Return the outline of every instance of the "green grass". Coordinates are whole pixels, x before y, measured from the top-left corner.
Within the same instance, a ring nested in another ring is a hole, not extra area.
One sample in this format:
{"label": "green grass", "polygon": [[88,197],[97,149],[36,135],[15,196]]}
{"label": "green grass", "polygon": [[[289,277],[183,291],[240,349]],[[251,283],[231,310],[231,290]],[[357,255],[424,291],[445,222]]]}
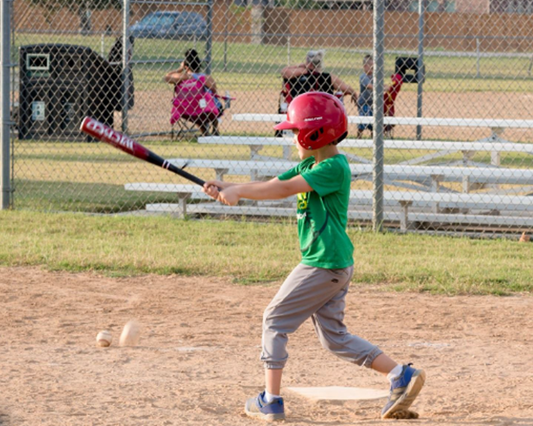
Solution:
{"label": "green grass", "polygon": [[[18,209],[31,209],[45,211],[69,211],[93,213],[114,213],[144,209],[147,203],[177,203],[176,194],[168,193],[140,192],[126,191],[123,185],[117,185],[98,183],[55,181],[15,180],[14,185],[16,193],[14,207]],[[17,191],[18,187],[22,190]]]}
{"label": "green grass", "polygon": [[[125,191],[124,184],[133,182],[184,183],[183,179],[161,168],[155,167],[104,144],[96,144],[60,142],[17,141],[15,148],[13,193],[14,207],[18,209],[48,210],[55,211],[83,211],[93,213],[125,212],[144,208],[147,203],[177,203],[176,195],[172,193],[137,192]],[[166,158],[229,158],[237,160],[250,160],[250,149],[245,146],[236,146],[222,149],[213,145],[200,145],[189,142],[170,142],[146,141],[143,145]],[[215,178],[215,172],[211,169],[191,171],[204,179]],[[264,154],[281,157],[282,147],[265,147]]]}
{"label": "green grass", "polygon": [[[0,216],[0,266],[39,265],[47,269],[77,272],[92,271],[112,276],[130,276],[151,273],[230,277],[239,284],[265,283],[282,280],[299,261],[300,255],[297,246],[296,225],[292,219],[279,223],[256,223],[245,221],[178,220],[168,217],[86,216],[88,215],[1,211]],[[461,294],[486,294],[504,295],[533,291],[533,270],[530,266],[533,245],[507,240],[477,240],[419,235],[375,234],[350,227],[349,234],[354,244],[355,273],[352,288],[371,286],[383,290],[427,292],[452,295]]]}
{"label": "green grass", "polygon": [[[122,152],[102,143],[90,144],[86,143],[68,142],[17,140],[16,145],[16,161],[22,163],[29,161],[64,162],[86,162],[91,163],[95,162],[112,164],[117,163],[139,163],[140,161],[131,156],[126,155]],[[222,147],[211,144],[199,144],[195,142],[184,142],[148,140],[150,141],[142,141],[143,146],[167,158],[188,157],[192,155],[198,158],[223,158],[229,155],[234,159],[250,160],[250,148],[245,145],[238,145],[227,147]],[[283,148],[274,146],[263,149],[269,155],[274,155],[277,151],[280,156]]]}

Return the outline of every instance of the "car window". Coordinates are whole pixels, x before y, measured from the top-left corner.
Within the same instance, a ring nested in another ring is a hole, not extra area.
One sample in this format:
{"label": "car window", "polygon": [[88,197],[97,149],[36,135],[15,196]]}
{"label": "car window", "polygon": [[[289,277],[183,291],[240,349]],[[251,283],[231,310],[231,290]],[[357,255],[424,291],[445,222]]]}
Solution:
{"label": "car window", "polygon": [[159,25],[164,26],[169,26],[173,24],[174,18],[172,15],[163,15],[159,21]]}
{"label": "car window", "polygon": [[182,25],[186,23],[187,21],[187,16],[185,16],[182,14],[181,14],[176,17],[175,16],[174,23],[176,25]]}
{"label": "car window", "polygon": [[204,22],[204,20],[202,16],[198,14],[194,14],[194,20],[199,24]]}
{"label": "car window", "polygon": [[142,25],[154,25],[157,21],[157,17],[153,15],[149,15],[145,17],[139,22]]}
{"label": "car window", "polygon": [[167,26],[172,25],[174,18],[172,15],[166,14],[151,14],[142,19],[140,22],[142,25],[153,26],[158,25],[163,26]]}

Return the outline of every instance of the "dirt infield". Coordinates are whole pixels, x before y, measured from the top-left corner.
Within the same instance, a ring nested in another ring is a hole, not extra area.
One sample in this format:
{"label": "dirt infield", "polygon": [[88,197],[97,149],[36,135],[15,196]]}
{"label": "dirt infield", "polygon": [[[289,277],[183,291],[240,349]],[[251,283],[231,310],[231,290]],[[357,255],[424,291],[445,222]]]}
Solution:
{"label": "dirt infield", "polygon": [[[76,274],[43,271],[37,268],[0,268],[0,370],[0,425],[250,425],[263,423],[244,417],[242,408],[245,397],[255,395],[263,386],[262,366],[259,360],[262,312],[279,285],[243,287],[224,279],[169,276],[148,276],[133,278],[107,278],[88,273]],[[394,424],[453,425],[533,425],[533,364],[531,355],[533,346],[533,298],[529,295],[509,297],[452,297],[412,294],[383,293],[376,288],[360,287],[354,284],[349,294],[346,321],[351,331],[377,344],[396,359],[413,362],[426,370],[429,379],[413,408],[421,414],[417,421],[379,421],[380,403],[313,403],[289,393],[285,393],[289,424],[304,425]],[[283,386],[351,386],[384,389],[387,385],[385,378],[373,372],[339,360],[320,347],[310,323],[306,322],[289,340],[290,357]],[[133,317],[141,323],[141,341],[139,347],[121,348],[117,344],[122,326]],[[101,329],[110,329],[115,340],[110,348],[96,348],[95,335]]]}

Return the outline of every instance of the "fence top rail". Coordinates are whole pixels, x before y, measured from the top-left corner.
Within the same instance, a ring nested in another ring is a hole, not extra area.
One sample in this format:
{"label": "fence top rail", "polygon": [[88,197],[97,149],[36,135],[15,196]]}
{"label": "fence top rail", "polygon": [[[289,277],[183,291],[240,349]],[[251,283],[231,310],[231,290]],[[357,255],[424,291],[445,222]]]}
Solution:
{"label": "fence top rail", "polygon": [[[265,32],[261,34],[268,37],[282,37],[298,39],[301,38],[322,37],[331,38],[329,37],[342,38],[367,38],[372,39],[373,33],[349,33],[351,34],[327,32],[317,33],[300,33],[278,32]],[[508,40],[512,41],[521,40],[531,40],[533,37],[525,36],[502,36],[480,35],[454,35],[432,34],[427,33],[423,35],[426,39],[447,40]],[[418,37],[417,33],[410,34],[388,33],[383,34],[386,38],[415,39]],[[238,33],[232,32],[217,32],[216,35],[241,36],[247,36],[251,37],[257,35],[257,33],[247,32]],[[395,49],[387,49],[384,53],[391,53],[402,52]],[[445,53],[448,52],[453,53],[452,51],[441,51]],[[370,48],[366,50],[371,52]],[[416,51],[412,54],[418,54]],[[295,47],[301,48],[299,45]],[[433,50],[427,49],[431,52]]]}
{"label": "fence top rail", "polygon": [[[449,127],[478,127],[501,128],[533,128],[533,120],[497,119],[458,118],[421,117],[384,117],[384,124],[397,125],[411,125],[415,126],[419,125],[426,126]],[[286,119],[286,114],[234,114],[231,120],[238,121],[269,122],[280,122]],[[352,124],[373,124],[375,117],[348,116],[348,122]]]}
{"label": "fence top rail", "polygon": [[[507,152],[520,152],[533,154],[533,144],[526,143],[500,142],[463,142],[441,141],[396,140],[384,140],[384,147],[388,149],[417,150],[443,150],[466,151]],[[292,146],[294,143],[292,138],[288,137],[259,137],[237,136],[210,136],[206,137],[198,137],[198,143],[205,144],[241,145],[258,146]],[[374,145],[373,139],[345,139],[339,145],[340,148],[365,148],[372,149]]]}

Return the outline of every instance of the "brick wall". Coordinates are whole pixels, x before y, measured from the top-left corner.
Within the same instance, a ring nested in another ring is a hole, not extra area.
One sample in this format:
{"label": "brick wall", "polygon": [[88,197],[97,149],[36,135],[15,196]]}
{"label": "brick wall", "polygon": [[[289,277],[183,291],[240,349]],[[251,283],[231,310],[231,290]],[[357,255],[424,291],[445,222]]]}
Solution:
{"label": "brick wall", "polygon": [[[426,40],[425,47],[432,49],[441,48],[446,50],[465,51],[476,51],[476,37],[480,38],[480,50],[490,52],[495,51],[508,51],[529,52],[533,51],[533,15],[503,14],[441,13],[434,12],[426,14],[425,28]],[[355,48],[372,48],[372,34],[373,16],[371,11],[344,10],[341,14],[335,11],[293,10],[290,15],[291,44],[302,46],[331,46]],[[410,12],[385,12],[385,49],[417,49],[418,14]],[[481,37],[518,37],[513,40],[492,39],[488,38],[481,41]],[[295,37],[296,33],[304,36]]]}

